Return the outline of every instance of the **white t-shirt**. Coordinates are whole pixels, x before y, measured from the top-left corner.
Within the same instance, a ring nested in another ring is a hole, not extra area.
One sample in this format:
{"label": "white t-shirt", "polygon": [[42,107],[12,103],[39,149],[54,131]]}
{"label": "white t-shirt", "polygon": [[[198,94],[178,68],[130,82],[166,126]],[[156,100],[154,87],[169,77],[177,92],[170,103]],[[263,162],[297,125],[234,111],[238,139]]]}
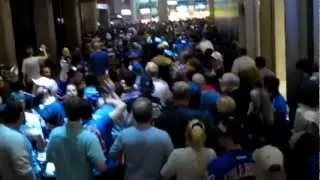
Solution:
{"label": "white t-shirt", "polygon": [[216,158],[216,154],[214,150],[207,148],[202,148],[201,150],[197,151],[190,147],[186,147],[188,148],[183,148],[174,150],[169,157],[167,162],[163,167],[161,171],[161,175],[166,179],[167,179],[176,175],[177,179],[178,180],[201,180],[205,179],[207,166],[210,161]]}
{"label": "white t-shirt", "polygon": [[38,115],[34,113],[26,112],[25,113],[25,121],[26,121],[24,125],[25,125],[25,128],[34,135],[40,135],[42,138],[43,136],[41,124],[41,121],[43,121],[41,117]]}
{"label": "white t-shirt", "polygon": [[153,96],[159,98],[163,106],[167,100],[171,95],[171,92],[167,83],[168,82],[166,82],[162,80],[157,78],[153,78],[154,90]]}
{"label": "white t-shirt", "polygon": [[29,80],[36,79],[40,77],[40,58],[38,57],[33,56],[28,58],[27,58],[23,60],[22,69],[22,73],[26,75],[28,79]]}

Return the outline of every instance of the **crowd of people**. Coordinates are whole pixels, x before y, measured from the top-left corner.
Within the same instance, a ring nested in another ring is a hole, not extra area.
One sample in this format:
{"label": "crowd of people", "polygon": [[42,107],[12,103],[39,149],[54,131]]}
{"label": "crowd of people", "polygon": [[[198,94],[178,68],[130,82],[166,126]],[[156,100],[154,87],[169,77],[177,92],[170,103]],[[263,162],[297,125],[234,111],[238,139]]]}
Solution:
{"label": "crowd of people", "polygon": [[126,180],[204,180],[287,180],[315,180],[319,178],[319,77],[317,65],[309,60],[302,60],[296,65],[302,76],[297,91],[296,105],[290,108],[290,116],[286,98],[282,96],[279,89],[280,81],[267,66],[267,60],[262,57],[251,57],[234,41],[223,38],[216,27],[206,20],[190,20],[171,23],[121,24],[83,36],[83,45],[78,47],[63,48],[59,62],[54,64],[52,55],[45,45],[41,45],[39,54],[35,55],[34,49],[27,47],[20,74],[18,68],[1,66],[0,79],[0,180],[34,179],[81,180],[99,179]]}

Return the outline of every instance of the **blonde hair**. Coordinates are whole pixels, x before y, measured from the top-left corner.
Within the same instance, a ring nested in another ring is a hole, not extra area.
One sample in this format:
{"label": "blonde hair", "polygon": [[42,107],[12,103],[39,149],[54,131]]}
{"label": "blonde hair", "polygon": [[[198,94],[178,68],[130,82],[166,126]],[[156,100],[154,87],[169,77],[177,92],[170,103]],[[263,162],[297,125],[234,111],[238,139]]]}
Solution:
{"label": "blonde hair", "polygon": [[192,147],[196,149],[198,149],[204,147],[204,146],[206,139],[205,127],[203,123],[197,119],[193,119],[193,120],[189,122],[188,127],[187,125],[186,136],[187,144]]}
{"label": "blonde hair", "polygon": [[66,57],[67,57],[71,56],[70,51],[67,47],[64,47],[62,51],[63,56]]}
{"label": "blonde hair", "polygon": [[229,96],[224,96],[222,97],[221,97],[217,104],[217,111],[220,113],[225,114],[229,114],[229,115],[233,113],[236,109],[236,104],[234,100]]}

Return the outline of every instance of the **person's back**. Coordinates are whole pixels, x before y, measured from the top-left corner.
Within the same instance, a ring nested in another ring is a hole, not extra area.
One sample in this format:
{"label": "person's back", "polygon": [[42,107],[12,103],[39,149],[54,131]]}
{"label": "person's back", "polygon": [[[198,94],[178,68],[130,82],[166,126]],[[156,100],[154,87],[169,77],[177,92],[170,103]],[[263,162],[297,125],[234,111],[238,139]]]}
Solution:
{"label": "person's back", "polygon": [[164,180],[167,180],[175,176],[178,180],[196,180],[205,179],[205,173],[208,163],[212,160],[216,158],[216,154],[214,150],[205,147],[204,144],[206,140],[205,127],[203,123],[196,119],[193,119],[188,125],[186,132],[186,136],[188,147],[184,148],[177,149],[172,152],[166,163],[161,170],[161,174]]}
{"label": "person's back", "polygon": [[39,58],[37,57],[32,56],[32,57],[27,58],[23,60],[22,72],[27,75],[29,81],[30,79],[30,81],[35,78],[39,78],[40,76],[40,69]]}
{"label": "person's back", "polygon": [[148,129],[137,129],[136,127],[132,127],[122,131],[124,132],[120,135],[124,148],[125,159],[126,165],[126,179],[133,179],[137,180],[141,179],[148,180],[160,179],[160,171],[162,166],[165,162],[171,152],[168,150],[167,145],[170,145],[170,139],[167,133],[158,129],[153,127]]}
{"label": "person's back", "polygon": [[98,139],[96,135],[84,129],[80,121],[82,114],[78,112],[82,111],[83,102],[77,97],[72,97],[66,100],[65,105],[65,109],[68,116],[69,122],[65,125],[61,127],[56,128],[51,132],[47,149],[47,162],[53,162],[56,168],[56,176],[58,180],[86,180],[93,179],[92,172],[93,168],[97,168],[101,171],[105,171],[105,157],[102,150]]}
{"label": "person's back", "polygon": [[126,170],[125,171],[125,180],[160,180],[160,171],[163,165],[166,161],[170,154],[173,149],[173,146],[169,136],[166,132],[163,131],[151,126],[152,114],[152,102],[146,98],[139,98],[133,105],[132,112],[133,110],[133,115],[137,122],[136,126],[124,130],[117,138],[115,142],[111,148],[109,152],[110,157],[115,159],[122,153],[124,153]]}
{"label": "person's back", "polygon": [[1,158],[0,165],[0,179],[3,180],[10,180],[22,178],[28,173],[32,173],[32,169],[31,162],[29,162],[29,166],[24,160],[30,159],[27,149],[28,149],[27,144],[27,139],[21,134],[9,128],[2,124],[0,124],[0,160]]}
{"label": "person's back", "polygon": [[79,127],[76,129],[70,128],[70,124],[67,125],[62,127],[55,128],[52,132],[50,136],[50,142],[48,148],[47,156],[48,162],[54,162],[56,169],[56,175],[57,179],[70,180],[85,180],[92,179],[91,170],[93,163],[94,159],[89,159],[88,157],[89,153],[95,153],[93,152],[87,152],[92,142],[97,140],[94,134]]}
{"label": "person's back", "polygon": [[90,57],[89,64],[90,70],[93,74],[97,76],[101,76],[104,75],[105,71],[108,67],[108,54],[105,52],[100,50],[91,54]]}
{"label": "person's back", "polygon": [[215,157],[215,152],[211,149],[207,148],[203,148],[200,150],[196,151],[192,148],[190,147],[186,147],[188,148],[183,148],[174,150],[171,155],[173,158],[175,162],[175,168],[176,172],[177,180],[193,180],[204,179],[205,175],[205,171],[210,160]]}

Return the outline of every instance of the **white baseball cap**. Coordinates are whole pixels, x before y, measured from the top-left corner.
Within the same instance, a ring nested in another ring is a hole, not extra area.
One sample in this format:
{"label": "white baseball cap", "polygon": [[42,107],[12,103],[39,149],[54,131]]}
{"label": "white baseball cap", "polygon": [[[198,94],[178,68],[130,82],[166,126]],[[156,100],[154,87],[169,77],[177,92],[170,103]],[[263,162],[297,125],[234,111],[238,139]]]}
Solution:
{"label": "white baseball cap", "polygon": [[45,77],[42,76],[36,79],[32,79],[33,83],[38,86],[44,87],[48,89],[52,92],[56,92],[58,88],[57,83],[52,79]]}
{"label": "white baseball cap", "polygon": [[277,165],[281,166],[283,169],[284,163],[284,159],[283,154],[279,149],[275,147],[270,145],[267,145],[263,147],[254,151],[253,155],[253,159],[256,161],[256,165],[262,170],[265,171],[269,171],[270,167]]}

